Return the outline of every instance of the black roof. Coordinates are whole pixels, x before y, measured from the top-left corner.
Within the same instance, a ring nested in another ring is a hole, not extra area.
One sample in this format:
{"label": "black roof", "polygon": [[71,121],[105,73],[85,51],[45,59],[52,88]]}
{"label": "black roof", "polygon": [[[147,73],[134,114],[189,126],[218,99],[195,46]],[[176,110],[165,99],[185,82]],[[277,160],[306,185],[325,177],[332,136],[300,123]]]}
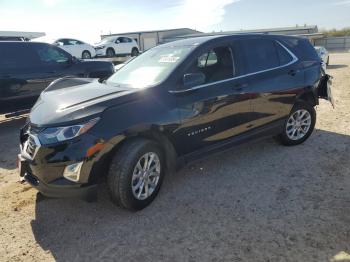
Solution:
{"label": "black roof", "polygon": [[197,46],[209,41],[211,41],[215,39],[224,41],[228,39],[233,39],[255,37],[259,36],[258,37],[278,39],[283,39],[289,38],[287,39],[296,38],[300,38],[300,37],[284,35],[261,34],[256,33],[237,33],[239,34],[227,35],[215,35],[211,36],[195,37],[178,40],[161,45],[161,47],[165,47],[186,46]]}

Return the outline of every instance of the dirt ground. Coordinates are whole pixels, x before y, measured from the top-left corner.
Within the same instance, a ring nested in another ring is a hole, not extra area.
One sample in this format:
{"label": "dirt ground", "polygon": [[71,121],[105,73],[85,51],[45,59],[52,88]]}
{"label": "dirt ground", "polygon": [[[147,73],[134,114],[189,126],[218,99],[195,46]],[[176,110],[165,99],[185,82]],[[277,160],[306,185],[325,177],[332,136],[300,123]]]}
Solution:
{"label": "dirt ground", "polygon": [[350,60],[350,53],[337,53],[331,55],[329,71],[334,77],[333,93],[336,103],[336,109],[323,100],[317,110],[318,118],[315,132],[305,144],[294,147],[282,147],[272,139],[243,145],[223,154],[219,154],[189,165],[174,175],[166,178],[160,193],[152,205],[140,212],[132,213],[115,207],[109,200],[107,192],[102,184],[97,203],[88,203],[78,200],[47,199],[38,201],[36,191],[25,184],[19,184],[15,158],[18,151],[18,129],[25,120],[0,121],[0,261],[217,261],[350,261]]}

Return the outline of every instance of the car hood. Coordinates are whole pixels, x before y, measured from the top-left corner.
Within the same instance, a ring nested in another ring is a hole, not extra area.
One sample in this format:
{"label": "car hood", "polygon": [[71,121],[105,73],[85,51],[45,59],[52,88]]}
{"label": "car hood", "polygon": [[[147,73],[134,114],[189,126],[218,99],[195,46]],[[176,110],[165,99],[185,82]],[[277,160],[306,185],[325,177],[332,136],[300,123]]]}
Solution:
{"label": "car hood", "polygon": [[134,99],[132,96],[127,96],[136,93],[137,89],[124,88],[108,85],[101,83],[96,79],[88,79],[67,78],[54,81],[48,88],[43,91],[38,100],[32,109],[29,117],[30,121],[33,125],[41,127],[50,126],[55,126],[72,123],[82,120],[101,113],[108,107],[123,104]]}

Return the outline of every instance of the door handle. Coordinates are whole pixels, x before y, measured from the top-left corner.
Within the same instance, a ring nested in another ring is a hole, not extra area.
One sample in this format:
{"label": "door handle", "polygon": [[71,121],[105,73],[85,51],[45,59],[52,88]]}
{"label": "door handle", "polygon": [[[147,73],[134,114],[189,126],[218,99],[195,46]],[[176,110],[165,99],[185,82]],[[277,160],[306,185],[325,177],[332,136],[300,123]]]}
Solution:
{"label": "door handle", "polygon": [[297,72],[297,71],[293,69],[289,71],[288,74],[292,76],[295,76]]}

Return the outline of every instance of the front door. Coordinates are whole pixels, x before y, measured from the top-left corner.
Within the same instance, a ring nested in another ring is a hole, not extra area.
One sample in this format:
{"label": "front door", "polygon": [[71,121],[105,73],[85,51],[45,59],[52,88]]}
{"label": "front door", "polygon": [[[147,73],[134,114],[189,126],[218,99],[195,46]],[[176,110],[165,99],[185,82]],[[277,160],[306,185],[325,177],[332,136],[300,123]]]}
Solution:
{"label": "front door", "polygon": [[178,146],[177,151],[181,155],[193,152],[207,146],[222,142],[234,136],[249,130],[249,123],[251,120],[251,112],[249,94],[249,87],[246,83],[244,78],[234,78],[239,76],[239,71],[234,59],[234,48],[228,45],[226,46],[218,46],[202,52],[198,52],[199,54],[184,72],[184,74],[203,73],[205,77],[205,82],[199,86],[195,86],[187,90],[185,89],[176,93],[178,107],[180,111],[182,122],[176,133],[177,143]]}

